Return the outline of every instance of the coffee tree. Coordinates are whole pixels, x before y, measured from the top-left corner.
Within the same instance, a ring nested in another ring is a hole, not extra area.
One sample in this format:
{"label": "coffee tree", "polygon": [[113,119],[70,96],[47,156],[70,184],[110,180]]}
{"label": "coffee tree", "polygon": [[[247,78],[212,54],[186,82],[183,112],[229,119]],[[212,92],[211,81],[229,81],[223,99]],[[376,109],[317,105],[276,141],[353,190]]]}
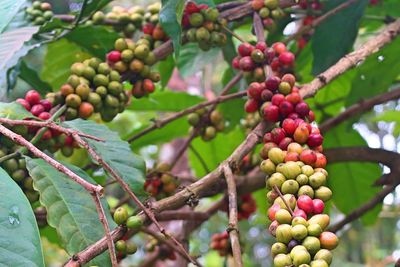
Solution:
{"label": "coffee tree", "polygon": [[[399,128],[398,100],[399,56],[400,5],[397,1],[339,0],[262,0],[240,1],[200,0],[166,0],[161,3],[144,1],[82,1],[76,3],[4,0],[0,8],[0,80],[2,101],[0,105],[0,263],[5,266],[43,266],[47,265],[80,266],[292,266],[299,267],[349,266],[351,261],[371,266],[400,265],[396,257],[398,236],[395,232],[398,207],[389,201],[398,184],[400,156],[396,151]],[[370,239],[364,247],[362,234],[367,224],[375,231],[385,230],[385,243],[377,256]],[[383,136],[381,145],[373,142],[373,136]],[[382,223],[395,225],[390,229],[379,227]],[[393,214],[386,221],[384,212]]]}

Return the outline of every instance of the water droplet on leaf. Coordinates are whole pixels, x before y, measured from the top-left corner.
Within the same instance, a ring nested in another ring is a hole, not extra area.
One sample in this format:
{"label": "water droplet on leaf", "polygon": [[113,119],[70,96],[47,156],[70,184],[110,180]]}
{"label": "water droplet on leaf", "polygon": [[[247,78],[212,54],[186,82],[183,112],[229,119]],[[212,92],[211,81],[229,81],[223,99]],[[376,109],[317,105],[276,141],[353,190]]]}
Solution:
{"label": "water droplet on leaf", "polygon": [[16,206],[14,206],[10,208],[8,218],[10,224],[14,226],[16,226],[20,224],[19,213],[19,208]]}

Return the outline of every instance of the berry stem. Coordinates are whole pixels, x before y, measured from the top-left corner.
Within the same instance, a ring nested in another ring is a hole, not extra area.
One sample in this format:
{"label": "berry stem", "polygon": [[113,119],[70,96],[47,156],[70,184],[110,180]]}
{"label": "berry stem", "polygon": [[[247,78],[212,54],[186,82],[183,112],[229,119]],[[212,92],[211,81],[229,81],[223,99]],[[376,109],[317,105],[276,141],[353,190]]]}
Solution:
{"label": "berry stem", "polygon": [[233,31],[229,29],[229,28],[224,25],[221,25],[221,28],[228,33],[234,37],[238,40],[243,43],[246,41],[238,35]]}
{"label": "berry stem", "polygon": [[289,205],[288,204],[281,192],[277,186],[275,186],[277,185],[273,186],[274,191],[277,193],[284,203],[288,210],[291,215],[293,216],[293,211]]}

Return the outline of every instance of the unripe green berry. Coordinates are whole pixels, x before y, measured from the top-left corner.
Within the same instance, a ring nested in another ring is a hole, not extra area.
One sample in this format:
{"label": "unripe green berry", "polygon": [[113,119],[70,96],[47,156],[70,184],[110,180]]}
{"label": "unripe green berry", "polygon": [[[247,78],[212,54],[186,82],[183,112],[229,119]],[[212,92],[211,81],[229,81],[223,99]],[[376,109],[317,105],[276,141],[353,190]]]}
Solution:
{"label": "unripe green berry", "polygon": [[120,252],[125,253],[126,249],[126,242],[123,240],[119,240],[115,243],[115,247],[118,252]]}
{"label": "unripe green berry", "polygon": [[279,254],[275,256],[274,261],[274,267],[285,267],[290,266],[292,265],[292,261],[290,257],[290,256],[283,254]]}
{"label": "unripe green berry", "polygon": [[128,228],[138,229],[143,226],[143,222],[141,218],[142,217],[136,216],[132,216],[128,218],[126,224]]}
{"label": "unripe green berry", "polygon": [[194,13],[189,16],[189,21],[190,25],[194,27],[198,27],[202,25],[204,21],[204,18],[202,14],[198,13]]}
{"label": "unripe green berry", "polygon": [[128,213],[126,209],[122,207],[119,207],[114,213],[114,217],[113,215],[114,220],[118,225],[125,224],[126,221],[128,217]]}

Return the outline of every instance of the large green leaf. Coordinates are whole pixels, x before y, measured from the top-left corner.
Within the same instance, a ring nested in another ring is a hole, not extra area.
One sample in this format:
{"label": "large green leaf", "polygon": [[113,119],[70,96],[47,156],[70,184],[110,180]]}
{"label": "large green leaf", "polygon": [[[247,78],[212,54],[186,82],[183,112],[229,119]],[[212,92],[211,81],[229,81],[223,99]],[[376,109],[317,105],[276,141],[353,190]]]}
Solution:
{"label": "large green leaf", "polygon": [[174,112],[181,111],[181,110],[197,104],[205,100],[201,96],[191,95],[185,92],[177,92],[168,90],[162,91],[157,90],[156,92],[150,95],[146,98],[137,99],[133,99],[128,109],[130,110],[143,111],[156,111],[163,112],[161,111]]}
{"label": "large green leaf", "polygon": [[215,48],[211,49],[205,52],[199,48],[197,43],[189,43],[182,47],[181,52],[180,50],[180,55],[177,61],[177,66],[182,77],[187,77],[192,75],[203,68],[206,65],[211,63],[217,59],[221,49]]}
{"label": "large green leaf", "polygon": [[181,43],[181,36],[182,32],[181,23],[184,7],[184,0],[162,0],[162,7],[161,11],[159,15],[161,25],[167,34],[172,39],[174,48],[175,55],[176,57],[179,55]]}
{"label": "large green leaf", "polygon": [[43,95],[48,92],[52,91],[52,89],[49,84],[45,82],[41,79],[40,78],[37,71],[30,67],[28,65],[25,61],[21,61],[20,67],[19,70],[19,77],[29,84],[33,88]]}
{"label": "large green leaf", "polygon": [[[47,213],[47,217],[49,225],[57,229],[58,234],[67,252],[71,254],[77,253],[100,239],[104,236],[104,231],[99,219],[95,205],[90,193],[81,186],[54,168],[42,159],[32,159],[27,157],[27,168],[34,181],[34,188],[40,192],[40,202],[46,207]],[[90,265],[107,266],[111,265],[108,253],[104,252],[89,263]],[[71,165],[67,167],[89,182],[93,183],[93,181],[83,170]],[[106,202],[102,201],[103,207],[106,213],[111,229],[115,228],[116,225],[111,218]]]}
{"label": "large green leaf", "polygon": [[81,48],[77,45],[65,39],[61,39],[48,45],[47,52],[44,61],[44,65],[42,71],[40,75],[41,79],[47,82],[51,85],[54,90],[58,90],[62,84],[66,83],[67,79],[70,74],[70,68],[73,63],[89,58],[89,55],[83,52]]}
{"label": "large green leaf", "polygon": [[[91,54],[104,60],[106,53],[113,49],[115,40],[121,36],[115,32],[110,30],[105,27],[101,26],[79,26],[65,37],[70,41],[75,43],[86,50]],[[86,37],[90,36],[90,38]]]}
{"label": "large green leaf", "polygon": [[[242,129],[238,125],[234,130],[227,133],[222,132],[217,134],[216,138],[211,141],[205,142],[199,137],[193,140],[192,143],[193,148],[198,152],[205,162],[209,170],[213,170],[232,153],[239,144],[245,139],[245,135]],[[190,165],[193,169],[197,177],[201,177],[206,174],[205,170],[196,156],[191,150],[189,153],[189,161]]]}
{"label": "large green leaf", "polygon": [[10,22],[18,12],[19,10],[26,2],[25,0],[3,0],[1,1],[0,10],[0,34],[7,27]]}
{"label": "large green leaf", "polygon": [[[373,183],[382,175],[382,170],[377,163],[358,163],[355,157],[354,162],[336,163],[331,163],[326,166],[329,173],[328,183],[333,192],[333,200],[337,208],[344,213],[347,214],[362,205],[375,196],[375,194],[381,189],[373,187]],[[351,124],[347,123],[343,123],[332,129],[325,134],[324,148],[346,147],[355,146],[366,146],[366,143],[357,131],[351,128]],[[364,223],[369,224],[374,223],[382,205],[378,206],[364,215],[362,219]]]}
{"label": "large green leaf", "polygon": [[22,105],[15,102],[8,103],[0,102],[0,118],[19,119],[23,119],[27,118],[32,117],[32,114],[25,109]]}
{"label": "large green leaf", "polygon": [[[347,53],[350,51],[357,35],[359,23],[365,8],[369,1],[367,0],[360,0],[329,18],[323,22],[317,28],[313,36],[312,50],[314,58],[313,69],[313,74],[318,74],[325,70]],[[331,0],[324,3],[324,12],[325,12],[334,8],[346,1],[347,0]]]}
{"label": "large green leaf", "polygon": [[357,73],[354,78],[352,84],[352,89],[346,100],[346,106],[351,105],[365,98],[368,98],[380,93],[387,91],[392,83],[400,73],[400,63],[398,55],[398,49],[400,45],[400,39],[398,38],[378,52],[368,57],[366,61],[362,65],[357,68]]}
{"label": "large green leaf", "polygon": [[161,61],[157,64],[157,67],[161,77],[161,87],[164,88],[168,83],[173,73],[173,71],[175,67],[175,62],[172,54],[165,59]]}
{"label": "large green leaf", "polygon": [[90,145],[100,156],[106,162],[119,174],[130,187],[135,194],[142,198],[146,197],[147,195],[144,191],[145,167],[146,169],[143,159],[138,156],[131,151],[128,143],[121,140],[117,133],[112,131],[105,126],[96,123],[92,121],[79,119],[65,122],[64,125],[82,132],[95,136],[106,141],[103,142],[98,142],[91,139],[86,139]]}
{"label": "large green leaf", "polygon": [[39,27],[25,27],[5,32],[0,35],[0,96],[5,93],[7,86],[7,79],[8,69],[16,65],[21,57],[25,56],[31,49],[35,47],[34,41],[28,44],[27,42],[31,40],[33,35],[38,31]]}
{"label": "large green leaf", "polygon": [[4,170],[0,167],[0,193],[1,197],[0,202],[0,266],[45,266],[44,264],[40,237],[36,220],[29,202],[20,188]]}

